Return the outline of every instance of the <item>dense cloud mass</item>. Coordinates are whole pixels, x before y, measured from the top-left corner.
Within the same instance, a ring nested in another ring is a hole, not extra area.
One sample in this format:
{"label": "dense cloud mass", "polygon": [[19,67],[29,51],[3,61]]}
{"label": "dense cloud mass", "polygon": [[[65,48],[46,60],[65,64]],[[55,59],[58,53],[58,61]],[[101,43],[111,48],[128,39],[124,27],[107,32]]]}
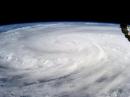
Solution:
{"label": "dense cloud mass", "polygon": [[[119,25],[115,24],[109,24],[87,23],[78,23],[39,23],[29,26],[22,27],[13,29],[0,33],[0,97],[129,97],[130,95],[130,44],[123,34],[121,32]],[[9,29],[5,27],[2,29]]]}

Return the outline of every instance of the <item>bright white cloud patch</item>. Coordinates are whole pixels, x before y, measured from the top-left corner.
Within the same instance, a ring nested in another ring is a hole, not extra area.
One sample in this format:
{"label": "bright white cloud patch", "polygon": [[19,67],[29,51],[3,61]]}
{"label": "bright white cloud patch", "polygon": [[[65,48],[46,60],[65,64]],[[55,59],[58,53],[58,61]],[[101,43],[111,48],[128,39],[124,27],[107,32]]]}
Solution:
{"label": "bright white cloud patch", "polygon": [[10,30],[6,32],[0,33],[0,97],[129,97],[130,81],[130,44],[121,32],[119,25],[110,24],[86,23],[78,23],[61,23],[39,24],[33,24],[35,25]]}

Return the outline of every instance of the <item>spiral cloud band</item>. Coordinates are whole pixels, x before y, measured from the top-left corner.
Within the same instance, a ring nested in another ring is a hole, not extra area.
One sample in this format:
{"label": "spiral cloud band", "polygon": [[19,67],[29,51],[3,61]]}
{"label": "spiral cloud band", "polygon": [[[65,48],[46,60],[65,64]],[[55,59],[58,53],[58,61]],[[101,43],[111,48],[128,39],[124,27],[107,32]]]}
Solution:
{"label": "spiral cloud band", "polygon": [[0,33],[0,97],[130,97],[129,89],[130,91],[130,44],[122,33],[118,24],[109,24],[87,23],[41,23],[23,27],[8,30]]}

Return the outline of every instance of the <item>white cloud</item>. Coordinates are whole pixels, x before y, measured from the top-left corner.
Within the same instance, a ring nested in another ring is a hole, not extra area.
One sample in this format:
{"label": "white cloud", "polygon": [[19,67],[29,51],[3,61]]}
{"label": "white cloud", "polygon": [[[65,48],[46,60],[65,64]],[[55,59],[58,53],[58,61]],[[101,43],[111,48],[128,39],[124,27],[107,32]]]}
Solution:
{"label": "white cloud", "polygon": [[113,97],[117,97],[116,95],[121,95],[119,97],[126,97],[122,95],[130,96],[130,94],[126,93],[129,87],[125,86],[129,83],[129,73],[130,65],[129,67],[130,59],[129,61],[130,55],[130,43],[125,38],[122,33],[118,25],[110,25],[104,24],[104,26],[98,26],[97,24],[81,23],[76,24],[76,23],[69,23],[47,24],[41,24],[31,27],[25,27],[9,31],[5,33],[0,33],[0,86],[1,84],[0,90],[0,94],[8,96],[12,94],[7,91],[13,92],[15,96],[26,94],[29,95],[28,97],[74,97],[106,97],[108,96]]}

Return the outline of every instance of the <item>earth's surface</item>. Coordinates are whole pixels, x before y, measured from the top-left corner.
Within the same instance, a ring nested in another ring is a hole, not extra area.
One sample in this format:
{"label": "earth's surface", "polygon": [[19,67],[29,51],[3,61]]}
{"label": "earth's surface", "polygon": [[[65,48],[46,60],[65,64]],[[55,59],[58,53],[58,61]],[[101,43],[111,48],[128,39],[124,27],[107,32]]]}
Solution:
{"label": "earth's surface", "polygon": [[51,23],[41,23],[23,24],[19,24],[4,26],[0,26],[0,97],[130,97],[130,44],[129,42],[122,33],[119,25],[117,24],[94,23],[80,22],[57,22]]}

